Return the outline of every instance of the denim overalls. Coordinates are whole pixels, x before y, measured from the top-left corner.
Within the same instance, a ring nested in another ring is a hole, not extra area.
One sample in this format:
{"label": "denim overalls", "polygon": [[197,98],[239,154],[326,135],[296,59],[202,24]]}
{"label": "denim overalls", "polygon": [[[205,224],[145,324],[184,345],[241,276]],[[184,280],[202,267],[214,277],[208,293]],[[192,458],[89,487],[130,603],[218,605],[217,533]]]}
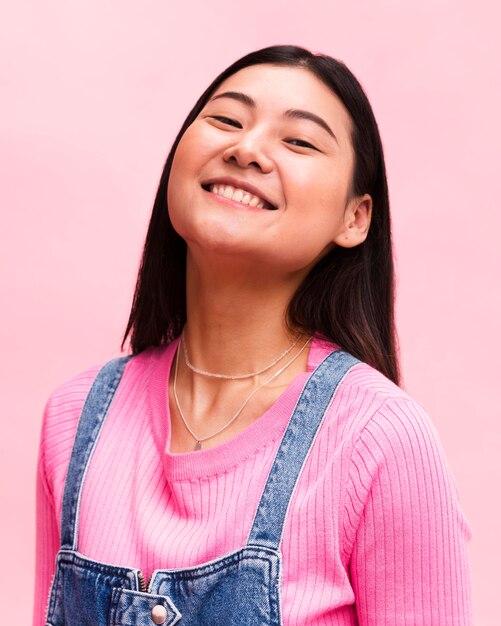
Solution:
{"label": "denim overalls", "polygon": [[47,626],[151,626],[155,624],[190,626],[277,626],[282,624],[280,604],[281,580],[281,563],[280,542],[289,504],[299,476],[317,432],[338,385],[349,369],[360,361],[339,349],[328,355],[309,377],[283,436],[263,491],[246,545],[238,550],[206,563],[181,569],[155,570],[146,590],[142,574],[138,569],[101,563],[88,558],[78,552],[78,524],[81,493],[86,472],[107,412],[130,356],[112,360],[100,370],[86,399],[79,422],[67,473],[62,507],[61,548],[57,555],[55,576],[52,585],[47,615]]}

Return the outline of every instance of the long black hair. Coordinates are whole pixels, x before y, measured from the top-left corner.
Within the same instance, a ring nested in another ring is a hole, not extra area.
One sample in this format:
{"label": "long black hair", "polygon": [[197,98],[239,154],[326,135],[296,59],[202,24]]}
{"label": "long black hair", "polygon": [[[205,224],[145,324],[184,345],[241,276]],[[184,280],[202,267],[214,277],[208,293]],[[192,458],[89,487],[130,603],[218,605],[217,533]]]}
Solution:
{"label": "long black hair", "polygon": [[345,106],[352,120],[352,141],[355,157],[354,175],[351,184],[351,197],[368,193],[373,201],[371,224],[365,242],[351,248],[336,246],[313,267],[290,301],[287,312],[287,321],[290,327],[311,334],[316,333],[337,344],[358,358],[374,367],[399,385],[400,379],[394,313],[394,273],[387,180],[382,146],[378,128],[371,106],[360,84],[344,63],[326,55],[316,54],[298,46],[271,46],[245,55],[222,72],[207,88],[188,115],[169,152],[160,180],[148,229],[130,314],[122,344],[130,337],[131,350],[135,354],[149,347],[163,345],[179,335],[186,321],[186,242],[176,233],[169,219],[167,203],[167,187],[174,154],[185,131],[197,117],[211,96],[223,81],[243,68],[260,64],[268,64],[301,67],[309,70],[333,91]]}

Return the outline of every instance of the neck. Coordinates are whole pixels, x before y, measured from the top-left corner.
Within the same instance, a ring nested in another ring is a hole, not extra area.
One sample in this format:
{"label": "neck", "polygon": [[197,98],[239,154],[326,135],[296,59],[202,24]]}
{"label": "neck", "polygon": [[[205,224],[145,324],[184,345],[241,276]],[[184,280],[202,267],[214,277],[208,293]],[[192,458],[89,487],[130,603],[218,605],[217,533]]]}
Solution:
{"label": "neck", "polygon": [[270,362],[290,345],[298,334],[288,329],[285,319],[287,306],[302,277],[290,276],[280,278],[267,276],[265,271],[258,278],[254,272],[222,272],[220,268],[194,263],[188,254],[187,271],[187,322],[185,330],[185,339],[191,362],[199,368],[214,372],[232,375],[243,374],[257,370]]}

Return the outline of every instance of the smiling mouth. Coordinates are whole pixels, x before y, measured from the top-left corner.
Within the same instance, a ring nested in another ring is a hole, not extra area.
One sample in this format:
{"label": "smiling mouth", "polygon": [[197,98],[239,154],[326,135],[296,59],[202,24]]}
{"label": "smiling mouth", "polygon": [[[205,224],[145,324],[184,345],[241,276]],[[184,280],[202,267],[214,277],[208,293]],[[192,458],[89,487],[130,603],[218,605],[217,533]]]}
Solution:
{"label": "smiling mouth", "polygon": [[212,184],[202,184],[202,188],[208,192],[240,203],[247,206],[269,210],[277,210],[277,207],[265,200],[243,189],[226,184],[210,183]]}

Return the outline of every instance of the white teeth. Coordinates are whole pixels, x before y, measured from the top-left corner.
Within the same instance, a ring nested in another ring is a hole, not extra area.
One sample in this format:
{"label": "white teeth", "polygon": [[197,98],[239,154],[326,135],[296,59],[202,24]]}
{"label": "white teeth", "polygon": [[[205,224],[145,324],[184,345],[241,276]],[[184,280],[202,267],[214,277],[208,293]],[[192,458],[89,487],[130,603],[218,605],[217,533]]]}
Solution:
{"label": "white teeth", "polygon": [[242,199],[244,195],[244,191],[240,189],[236,189],[233,195],[232,199],[236,201],[241,202]]}
{"label": "white teeth", "polygon": [[264,208],[265,205],[265,201],[259,197],[239,188],[235,188],[230,185],[218,184],[214,184],[209,187],[211,192],[236,201],[249,206],[260,208]]}

